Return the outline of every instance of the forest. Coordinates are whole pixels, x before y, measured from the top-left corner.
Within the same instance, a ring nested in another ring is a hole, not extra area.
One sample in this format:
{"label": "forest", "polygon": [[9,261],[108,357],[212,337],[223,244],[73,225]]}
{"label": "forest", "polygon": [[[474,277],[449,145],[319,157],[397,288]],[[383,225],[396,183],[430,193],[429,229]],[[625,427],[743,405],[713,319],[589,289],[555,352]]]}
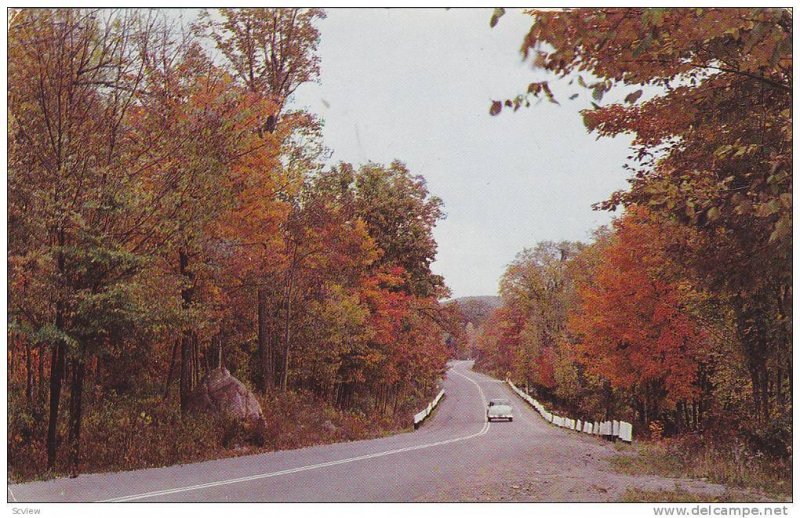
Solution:
{"label": "forest", "polygon": [[[431,270],[438,248],[432,231],[444,217],[444,202],[403,161],[332,164],[319,116],[292,103],[296,89],[319,80],[322,9],[258,8],[205,10],[189,25],[158,10],[75,9],[11,9],[8,14],[7,260],[8,474],[15,481],[158,466],[384,435],[410,428],[410,418],[436,394],[449,358],[475,359],[475,368],[521,386],[554,411],[585,420],[621,419],[633,423],[635,443],[656,447],[636,462],[669,464],[672,474],[737,484],[750,481],[785,494],[791,490],[793,386],[792,313],[792,10],[775,8],[587,8],[534,10],[518,51],[537,77],[512,98],[490,99],[479,115],[497,122],[545,102],[559,105],[564,117],[581,117],[588,132],[598,138],[631,138],[631,153],[621,166],[628,187],[597,201],[596,210],[613,212],[613,221],[582,241],[535,239],[507,265],[495,296],[451,300],[443,278]],[[197,396],[217,372],[228,372],[254,395],[265,415],[256,423],[197,410]],[[501,32],[505,10],[497,8],[486,25]]]}
{"label": "forest", "polygon": [[[629,173],[629,187],[598,203],[595,209],[617,211],[612,225],[597,229],[589,243],[543,241],[520,252],[508,266],[499,286],[503,304],[478,331],[476,356],[479,368],[511,379],[570,415],[589,420],[618,419],[632,421],[637,438],[672,441],[674,455],[715,447],[740,453],[735,462],[742,465],[766,455],[772,463],[769,469],[791,479],[792,417],[792,14],[790,9],[577,9],[531,13],[532,25],[521,46],[523,57],[576,90],[591,94],[591,106],[580,110],[586,129],[600,137],[632,135],[632,152],[623,166]],[[531,83],[523,95],[490,104],[492,116],[545,101],[569,106],[578,95],[558,99],[546,81]],[[496,11],[491,23],[501,30],[503,9]],[[619,100],[602,103],[612,90]]]}
{"label": "forest", "polygon": [[[443,204],[403,162],[325,165],[330,155],[321,137],[321,121],[315,114],[293,107],[290,99],[298,86],[317,80],[320,71],[318,22],[327,15],[320,9],[247,8],[206,11],[188,27],[156,10],[57,9],[10,10],[8,26],[8,471],[17,480],[171,464],[221,456],[373,436],[411,426],[410,418],[435,391],[449,355],[443,339],[453,312],[438,303],[448,292],[441,277],[430,272],[437,246],[431,231],[443,216]],[[225,417],[192,412],[190,398],[209,372],[223,367],[255,393],[266,416],[264,426],[248,428]]]}

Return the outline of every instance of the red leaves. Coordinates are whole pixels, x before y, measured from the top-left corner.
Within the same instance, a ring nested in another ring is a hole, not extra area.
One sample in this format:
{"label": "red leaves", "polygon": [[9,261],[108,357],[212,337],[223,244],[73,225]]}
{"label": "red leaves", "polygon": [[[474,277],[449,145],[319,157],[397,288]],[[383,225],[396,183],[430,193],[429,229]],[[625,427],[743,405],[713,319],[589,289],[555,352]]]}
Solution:
{"label": "red leaves", "polygon": [[654,383],[663,386],[666,401],[672,403],[690,397],[697,392],[696,380],[698,361],[704,345],[699,327],[684,305],[685,295],[677,284],[664,280],[669,266],[662,249],[663,235],[667,228],[657,224],[643,210],[634,209],[615,224],[616,232],[610,244],[602,251],[601,260],[591,284],[584,284],[579,289],[580,308],[569,320],[569,331],[579,338],[576,347],[587,369],[610,380],[613,386],[628,390]]}

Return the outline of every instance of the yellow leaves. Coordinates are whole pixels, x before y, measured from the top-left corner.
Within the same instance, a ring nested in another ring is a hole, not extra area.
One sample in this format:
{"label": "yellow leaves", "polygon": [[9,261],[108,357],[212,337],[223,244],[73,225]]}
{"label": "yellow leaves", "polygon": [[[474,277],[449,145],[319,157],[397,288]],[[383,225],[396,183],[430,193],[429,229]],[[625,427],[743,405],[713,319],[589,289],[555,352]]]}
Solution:
{"label": "yellow leaves", "polygon": [[791,236],[792,228],[792,223],[790,217],[783,217],[776,222],[770,235],[769,242],[772,243],[779,241]]}
{"label": "yellow leaves", "polygon": [[714,155],[719,158],[740,158],[757,152],[762,147],[758,144],[738,144],[728,144],[720,146],[714,151]]}

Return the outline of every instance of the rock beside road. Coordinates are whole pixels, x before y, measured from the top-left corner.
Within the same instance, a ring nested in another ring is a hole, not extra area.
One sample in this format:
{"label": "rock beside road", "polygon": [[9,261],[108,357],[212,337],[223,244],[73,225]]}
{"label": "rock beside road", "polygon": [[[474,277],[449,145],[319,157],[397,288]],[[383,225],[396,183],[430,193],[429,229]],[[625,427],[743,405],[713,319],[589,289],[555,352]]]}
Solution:
{"label": "rock beside road", "polygon": [[263,415],[261,407],[254,394],[239,380],[230,374],[226,368],[222,367],[211,371],[203,378],[198,386],[189,397],[189,407],[190,411],[232,415],[246,422],[261,422]]}

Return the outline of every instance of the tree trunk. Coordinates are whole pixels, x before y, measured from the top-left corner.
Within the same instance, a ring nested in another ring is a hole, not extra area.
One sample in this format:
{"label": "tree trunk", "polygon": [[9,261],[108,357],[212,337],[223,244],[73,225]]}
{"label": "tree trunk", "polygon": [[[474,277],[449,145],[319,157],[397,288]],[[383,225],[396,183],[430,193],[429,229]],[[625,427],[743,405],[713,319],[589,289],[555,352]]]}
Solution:
{"label": "tree trunk", "polygon": [[[62,382],[62,376],[64,371],[65,355],[65,345],[60,339],[53,347],[51,362],[50,384],[49,415],[47,441],[47,466],[51,470],[55,465],[57,450],[57,423]],[[63,309],[59,304],[56,311],[56,327],[60,330],[63,326]]]}
{"label": "tree trunk", "polygon": [[171,352],[169,368],[164,390],[164,400],[168,397],[171,384],[174,373],[174,369],[177,351],[180,341],[176,340],[173,345],[172,352]]}
{"label": "tree trunk", "polygon": [[53,347],[51,363],[49,413],[47,444],[47,462],[48,468],[53,468],[55,464],[57,449],[57,423],[61,390],[64,358],[64,345],[60,342]]}
{"label": "tree trunk", "polygon": [[77,477],[79,471],[80,449],[80,435],[82,412],[82,392],[85,366],[82,359],[73,359],[71,371],[72,376],[70,406],[69,437],[69,465],[70,477]]}
{"label": "tree trunk", "polygon": [[200,362],[199,341],[196,333],[192,333],[192,361],[193,369],[192,388],[198,386],[201,377],[201,373],[200,368],[201,366]]}
{"label": "tree trunk", "polygon": [[180,406],[181,414],[185,415],[187,409],[189,397],[192,389],[192,367],[191,363],[192,347],[191,333],[188,330],[183,333],[181,340],[181,357],[180,380]]}
{"label": "tree trunk", "polygon": [[762,395],[761,394],[762,404],[762,418],[764,423],[768,423],[770,416],[770,409],[769,386],[769,373],[766,367],[762,365],[761,385],[761,389]]}
{"label": "tree trunk", "polygon": [[754,413],[757,419],[759,419],[761,414],[761,399],[760,397],[761,393],[759,389],[759,375],[758,371],[756,367],[751,365],[750,370],[752,390],[754,409]]}
{"label": "tree trunk", "polygon": [[284,347],[282,363],[280,386],[281,391],[284,392],[287,390],[290,347],[291,315],[291,303],[293,284],[294,264],[291,266],[287,282],[286,307],[284,338]]}
{"label": "tree trunk", "polygon": [[37,349],[38,363],[38,380],[37,397],[37,401],[42,401],[44,397],[45,390],[44,365],[44,350],[41,343]]}
{"label": "tree trunk", "polygon": [[256,375],[257,389],[264,393],[274,382],[274,376],[272,366],[269,335],[268,330],[268,304],[266,288],[259,285],[257,292],[258,328],[258,360],[260,372]]}
{"label": "tree trunk", "polygon": [[[209,348],[206,348],[206,350],[202,352],[203,364],[203,376],[207,375],[210,369],[208,358],[210,352]],[[199,346],[198,344],[198,348],[199,350]]]}
{"label": "tree trunk", "polygon": [[[57,424],[61,391],[62,379],[65,367],[66,344],[59,338],[54,345],[51,363],[50,390],[49,415],[47,442],[47,461],[48,469],[52,469],[55,465],[57,450]],[[59,274],[59,285],[63,285],[66,267],[63,247],[66,242],[66,232],[60,228],[57,233],[57,242],[59,246],[56,261],[57,270]],[[55,315],[55,328],[62,332],[65,324],[64,320],[65,308],[64,300],[59,298],[56,302]]]}
{"label": "tree trunk", "polygon": [[688,402],[684,401],[682,405],[684,419],[685,427],[687,428],[691,428],[691,420],[689,415]]}
{"label": "tree trunk", "polygon": [[[181,357],[180,380],[180,404],[181,414],[185,415],[190,394],[193,387],[192,382],[193,375],[192,368],[192,354],[193,352],[192,333],[190,329],[184,329],[181,339]],[[192,303],[193,287],[191,284],[193,280],[193,273],[188,271],[189,259],[188,253],[182,248],[179,252],[179,270],[181,275],[185,277],[190,284],[181,290],[181,294],[183,301],[183,308],[188,309]]]}
{"label": "tree trunk", "polygon": [[8,355],[8,380],[14,379],[15,373],[16,372],[14,358],[14,347],[8,347],[7,353]]}
{"label": "tree trunk", "polygon": [[26,357],[25,355],[26,367],[26,399],[29,405],[31,403],[33,396],[33,373],[32,371],[31,348],[29,343],[26,339],[25,345],[25,349]]}
{"label": "tree trunk", "polygon": [[218,335],[217,340],[217,361],[216,368],[222,368],[224,365],[223,339],[222,335]]}
{"label": "tree trunk", "polygon": [[[647,396],[647,392],[645,388],[645,394],[644,394],[642,406],[643,410],[643,422],[646,427],[649,423],[649,417],[650,419],[649,410],[649,402]],[[608,417],[608,411],[606,414],[606,420]]]}
{"label": "tree trunk", "polygon": [[282,392],[287,391],[288,381],[288,372],[290,360],[291,336],[291,324],[292,296],[294,275],[297,264],[297,258],[298,246],[295,242],[292,254],[292,259],[287,274],[287,278],[285,296],[285,311],[284,334],[284,340],[280,386]]}

